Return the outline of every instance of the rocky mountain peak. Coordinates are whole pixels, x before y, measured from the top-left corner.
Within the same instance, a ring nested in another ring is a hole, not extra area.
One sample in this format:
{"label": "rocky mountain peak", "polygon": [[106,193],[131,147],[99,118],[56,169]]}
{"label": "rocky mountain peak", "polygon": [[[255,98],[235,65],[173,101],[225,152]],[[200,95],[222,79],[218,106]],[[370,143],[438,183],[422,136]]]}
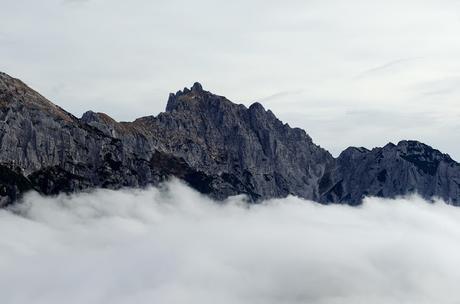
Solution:
{"label": "rocky mountain peak", "polygon": [[402,141],[395,145],[391,143],[381,148],[348,148],[336,159],[327,151],[316,145],[304,130],[284,124],[270,111],[257,102],[248,107],[232,102],[225,97],[204,90],[199,83],[169,96],[165,113],[139,118],[132,122],[117,122],[106,114],[88,111],[79,120],[31,89],[21,81],[0,73],[0,185],[0,205],[11,203],[27,190],[34,189],[44,194],[56,194],[62,192],[73,192],[96,187],[116,189],[123,187],[143,187],[157,184],[173,176],[181,179],[197,190],[221,200],[232,195],[245,194],[254,201],[291,195],[325,203],[338,203],[359,204],[364,196],[392,197],[415,192],[427,198],[440,197],[454,204],[460,204],[460,166],[447,155],[422,143],[414,141]]}
{"label": "rocky mountain peak", "polygon": [[186,112],[198,114],[203,113],[214,113],[217,111],[221,111],[232,112],[236,111],[239,105],[233,103],[223,96],[220,96],[204,90],[200,84],[197,82],[189,89],[185,88],[183,91],[179,91],[174,94],[172,92],[169,96],[166,108],[166,112],[180,112],[184,113]]}
{"label": "rocky mountain peak", "polygon": [[33,103],[40,104],[46,106],[50,106],[53,104],[47,100],[37,92],[28,87],[25,83],[18,79],[12,77],[4,73],[0,73],[0,97],[3,102],[10,102],[19,101],[23,103]]}
{"label": "rocky mountain peak", "polygon": [[250,111],[262,113],[265,112],[265,107],[264,109],[263,105],[258,102],[255,102],[249,106],[249,109]]}
{"label": "rocky mountain peak", "polygon": [[448,154],[445,154],[438,150],[433,148],[430,146],[425,144],[418,141],[412,141],[400,141],[396,147],[398,151],[401,156],[406,156],[417,157],[418,159],[422,159],[430,161],[436,161],[455,162]]}
{"label": "rocky mountain peak", "polygon": [[175,93],[170,93],[167,104],[166,108],[166,112],[171,112],[177,110],[188,108],[184,103],[193,104],[197,104],[197,102],[205,100],[205,95],[210,94],[209,92],[203,90],[202,85],[196,81],[190,89],[186,87],[182,91],[180,90]]}
{"label": "rocky mountain peak", "polygon": [[191,91],[195,93],[198,93],[203,92],[203,88],[201,84],[199,82],[195,82],[191,88]]}
{"label": "rocky mountain peak", "polygon": [[427,174],[434,176],[437,172],[441,162],[450,163],[455,163],[450,157],[450,156],[439,151],[427,145],[417,141],[400,141],[397,146],[398,155],[405,160],[413,164],[420,170],[421,170]]}
{"label": "rocky mountain peak", "polygon": [[72,122],[76,120],[74,116],[67,112],[50,101],[28,86],[20,80],[12,77],[5,73],[0,73],[0,107],[7,107],[11,109],[19,109],[26,106],[29,110],[43,112],[52,115],[54,118],[63,120],[68,122]]}
{"label": "rocky mountain peak", "polygon": [[349,147],[340,153],[339,158],[357,158],[361,157],[362,154],[365,154],[370,152],[371,151],[366,148],[362,147]]}

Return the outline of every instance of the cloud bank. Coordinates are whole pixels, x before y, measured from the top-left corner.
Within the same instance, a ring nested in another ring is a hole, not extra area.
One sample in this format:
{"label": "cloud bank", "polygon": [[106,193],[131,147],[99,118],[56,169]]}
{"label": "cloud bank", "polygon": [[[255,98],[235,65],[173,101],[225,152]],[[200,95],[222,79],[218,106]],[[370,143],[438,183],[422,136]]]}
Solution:
{"label": "cloud bank", "polygon": [[24,202],[10,210],[0,210],[0,287],[2,303],[252,303],[453,303],[459,298],[460,260],[460,209],[441,203],[430,204],[416,197],[387,200],[370,198],[359,208],[344,206],[324,206],[292,197],[269,201],[259,205],[248,206],[241,196],[218,204],[175,181],[160,188],[115,191],[99,190],[91,193],[45,199],[33,192],[24,198]]}

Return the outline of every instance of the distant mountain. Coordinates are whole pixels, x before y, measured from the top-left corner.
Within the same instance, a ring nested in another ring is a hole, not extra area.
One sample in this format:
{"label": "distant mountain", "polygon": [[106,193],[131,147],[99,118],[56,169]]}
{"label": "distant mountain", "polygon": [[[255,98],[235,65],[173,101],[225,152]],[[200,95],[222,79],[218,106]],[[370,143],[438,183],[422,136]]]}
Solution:
{"label": "distant mountain", "polygon": [[293,195],[323,203],[359,204],[364,196],[392,197],[416,192],[426,198],[439,197],[453,204],[460,205],[460,165],[447,155],[417,141],[404,141],[371,150],[360,148],[348,148],[337,158],[315,144],[305,131],[282,123],[270,110],[265,110],[261,104],[255,103],[248,108],[206,91],[196,82],[192,88],[170,94],[165,113],[139,118],[132,122],[118,122],[103,113],[87,112],[79,119],[52,103],[19,80],[0,72],[0,205],[7,205],[18,199],[22,193],[33,189],[45,195],[74,192],[98,187],[114,189],[125,187],[143,187],[157,184],[173,176],[183,180],[197,190],[218,199],[238,194],[247,194],[253,201]]}

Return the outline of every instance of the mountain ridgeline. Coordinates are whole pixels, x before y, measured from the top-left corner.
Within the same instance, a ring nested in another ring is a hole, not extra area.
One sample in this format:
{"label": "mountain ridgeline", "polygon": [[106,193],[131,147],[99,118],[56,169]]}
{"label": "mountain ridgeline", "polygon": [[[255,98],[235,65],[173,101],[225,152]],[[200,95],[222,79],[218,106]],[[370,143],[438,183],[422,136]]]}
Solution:
{"label": "mountain ridgeline", "polygon": [[206,91],[196,82],[192,88],[170,94],[165,111],[157,116],[142,117],[132,122],[118,122],[103,113],[87,112],[79,119],[52,103],[19,80],[0,72],[0,206],[11,204],[27,191],[34,190],[46,195],[77,192],[95,188],[145,187],[158,184],[172,177],[179,178],[197,190],[218,200],[239,194],[246,194],[253,202],[292,195],[323,203],[359,204],[364,196],[394,197],[416,192],[426,198],[439,197],[454,205],[460,205],[460,165],[448,156],[420,142],[406,141],[370,150],[363,148],[348,148],[337,158],[313,142],[304,130],[284,124],[258,102],[247,107]]}

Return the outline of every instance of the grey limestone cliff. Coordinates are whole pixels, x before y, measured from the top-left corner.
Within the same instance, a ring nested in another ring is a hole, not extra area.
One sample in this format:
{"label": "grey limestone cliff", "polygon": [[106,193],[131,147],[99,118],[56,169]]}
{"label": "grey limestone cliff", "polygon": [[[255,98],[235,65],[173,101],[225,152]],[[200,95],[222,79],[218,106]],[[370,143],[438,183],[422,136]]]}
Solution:
{"label": "grey limestone cliff", "polygon": [[323,201],[328,201],[358,204],[364,196],[393,197],[414,193],[428,199],[436,197],[444,200],[449,203],[456,205],[460,205],[460,165],[453,160],[447,155],[426,145],[416,141],[402,141],[395,145],[391,143],[381,148],[375,148],[371,150],[351,147],[342,152],[337,159],[335,172],[331,175],[334,182],[329,183],[328,188],[323,197]]}
{"label": "grey limestone cliff", "polygon": [[196,82],[192,88],[170,94],[165,111],[157,116],[142,117],[132,122],[117,122],[104,113],[87,112],[79,119],[52,103],[19,80],[0,72],[0,205],[6,205],[18,199],[22,193],[33,189],[44,194],[68,193],[98,187],[116,189],[123,187],[143,187],[157,184],[173,176],[183,180],[197,190],[218,199],[238,194],[245,194],[254,201],[271,198],[293,195],[325,203],[331,202],[357,204],[366,195],[387,197],[416,192],[428,198],[438,196],[454,204],[460,204],[460,166],[448,156],[421,143],[409,141],[370,150],[362,148],[349,148],[336,159],[328,152],[315,144],[305,131],[282,123],[272,112],[256,102],[248,108],[206,91]]}

